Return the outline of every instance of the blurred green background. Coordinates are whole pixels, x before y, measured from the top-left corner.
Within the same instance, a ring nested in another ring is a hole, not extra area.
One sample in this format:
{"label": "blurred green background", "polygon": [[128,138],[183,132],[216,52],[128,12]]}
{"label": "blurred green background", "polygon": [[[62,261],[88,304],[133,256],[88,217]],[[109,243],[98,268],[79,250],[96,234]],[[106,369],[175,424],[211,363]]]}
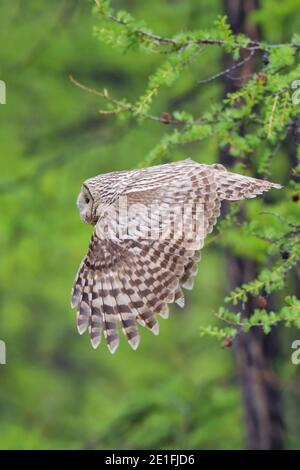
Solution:
{"label": "blurred green background", "polygon": [[[149,75],[161,61],[161,57],[129,51],[125,54],[100,44],[91,34],[95,19],[91,14],[91,2],[84,0],[50,1],[26,0],[2,0],[0,8],[0,78],[7,84],[7,104],[0,106],[1,211],[0,218],[1,265],[0,274],[0,338],[7,344],[7,364],[0,366],[0,449],[97,448],[195,448],[238,449],[244,447],[243,413],[232,350],[221,348],[217,341],[200,337],[199,327],[215,322],[213,312],[221,303],[226,291],[223,249],[212,243],[204,252],[194,290],[188,293],[184,311],[172,306],[169,321],[160,320],[161,332],[158,338],[143,330],[139,351],[133,352],[123,338],[116,354],[111,356],[104,343],[95,351],[91,348],[88,336],[79,337],[75,324],[75,314],[70,307],[70,289],[79,264],[86,252],[92,228],[81,223],[75,201],[83,180],[98,173],[137,166],[167,129],[157,122],[120,121],[99,114],[100,103],[96,97],[83,92],[69,81],[70,74],[84,83],[100,89],[107,87],[113,96],[134,100],[144,91]],[[149,2],[129,0],[112,2],[115,7],[128,9],[135,17],[144,19],[159,33],[170,35],[182,30],[208,28],[222,11],[222,3],[216,0],[153,0]],[[215,81],[204,87],[195,86],[195,82],[220,70],[220,51],[211,48],[205,52],[204,68],[189,68],[171,90],[165,89],[155,103],[156,114],[168,109],[185,109],[200,114],[214,101],[222,97],[222,83]],[[295,332],[284,334],[281,359],[276,364],[284,397],[287,447],[300,448],[299,401],[300,377],[296,367],[290,363],[290,342],[297,337]],[[299,29],[299,1],[264,0],[256,18],[266,38],[272,41],[284,41]],[[218,152],[215,141],[207,140],[187,147],[174,149],[174,158],[190,157],[202,162],[217,162]]]}

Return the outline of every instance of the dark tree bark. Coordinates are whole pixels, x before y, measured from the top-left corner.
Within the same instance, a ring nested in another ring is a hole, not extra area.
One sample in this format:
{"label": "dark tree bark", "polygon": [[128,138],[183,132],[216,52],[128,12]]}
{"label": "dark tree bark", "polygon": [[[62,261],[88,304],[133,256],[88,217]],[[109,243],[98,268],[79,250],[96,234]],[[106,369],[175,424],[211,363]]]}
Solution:
{"label": "dark tree bark", "polygon": [[[283,427],[281,398],[279,390],[278,380],[272,366],[272,359],[279,351],[277,332],[266,335],[258,328],[253,328],[248,334],[240,333],[234,342],[234,348],[237,367],[237,373],[240,384],[246,425],[246,448],[251,449],[283,449]],[[249,13],[258,7],[258,0],[223,0],[224,9],[234,33],[244,33],[254,39],[259,39],[259,30],[249,22]],[[228,253],[226,260],[229,286],[230,290],[239,285],[255,278],[257,273],[256,262],[238,257]],[[242,77],[247,77],[253,70],[253,62],[251,59],[238,69],[238,74]],[[229,166],[232,162],[230,151],[227,149],[222,151],[220,156],[222,163]],[[250,316],[254,308],[254,300],[247,302],[244,309],[240,310],[244,317]],[[235,82],[225,77],[224,86],[226,93],[235,90]],[[233,63],[227,60],[226,68]],[[240,86],[243,81],[238,81]]]}

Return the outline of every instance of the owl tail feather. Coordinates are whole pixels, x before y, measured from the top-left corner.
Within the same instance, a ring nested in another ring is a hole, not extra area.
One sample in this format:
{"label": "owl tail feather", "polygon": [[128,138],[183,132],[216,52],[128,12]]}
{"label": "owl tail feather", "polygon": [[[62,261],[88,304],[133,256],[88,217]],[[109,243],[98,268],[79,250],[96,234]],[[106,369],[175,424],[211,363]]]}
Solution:
{"label": "owl tail feather", "polygon": [[175,302],[179,307],[183,308],[185,304],[185,298],[183,292],[181,288],[180,288],[176,291],[175,296]]}

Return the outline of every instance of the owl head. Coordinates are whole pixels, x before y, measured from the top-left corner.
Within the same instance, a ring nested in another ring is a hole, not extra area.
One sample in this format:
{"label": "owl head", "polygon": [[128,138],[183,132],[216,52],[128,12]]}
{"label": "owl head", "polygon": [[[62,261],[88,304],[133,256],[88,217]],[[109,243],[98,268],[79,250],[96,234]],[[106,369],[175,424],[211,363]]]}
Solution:
{"label": "owl head", "polygon": [[127,179],[125,182],[124,177],[128,173],[125,171],[120,172],[108,173],[91,178],[84,181],[77,199],[77,206],[79,210],[81,218],[85,223],[95,225],[100,217],[104,215],[107,208],[116,201],[125,189],[127,185]]}
{"label": "owl head", "polygon": [[79,210],[80,216],[82,221],[88,224],[92,224],[95,225],[98,219],[95,208],[94,199],[88,187],[84,184],[83,185],[77,198],[77,206]]}

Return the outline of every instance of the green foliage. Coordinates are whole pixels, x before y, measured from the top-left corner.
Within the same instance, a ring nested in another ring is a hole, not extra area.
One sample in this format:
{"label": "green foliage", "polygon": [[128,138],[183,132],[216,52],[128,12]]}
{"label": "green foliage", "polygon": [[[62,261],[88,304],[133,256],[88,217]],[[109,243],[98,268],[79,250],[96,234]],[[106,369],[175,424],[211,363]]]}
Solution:
{"label": "green foliage", "polygon": [[[260,70],[252,75],[238,91],[228,94],[223,101],[201,116],[196,118],[184,111],[175,111],[173,115],[182,125],[181,129],[176,129],[163,135],[161,141],[150,152],[143,163],[147,165],[165,160],[174,147],[213,138],[217,141],[220,148],[229,146],[231,156],[246,162],[259,151],[262,155],[257,164],[256,173],[270,175],[270,167],[275,147],[284,141],[299,110],[291,101],[291,83],[300,75],[300,68],[296,65],[295,58],[300,50],[292,43],[269,47],[266,43],[254,43],[247,37],[234,35],[225,16],[219,16],[215,23],[215,30],[199,31],[189,35],[181,34],[179,40],[156,35],[133,20],[131,16],[123,13],[116,14],[116,21],[110,13],[101,12],[106,21],[121,23],[123,33],[127,39],[131,37],[131,45],[144,46],[143,36],[158,47],[163,47],[167,44],[178,45],[175,51],[170,50],[167,58],[150,77],[146,92],[140,96],[131,110],[133,115],[145,116],[153,104],[153,98],[157,96],[163,84],[170,86],[180,78],[185,67],[197,58],[207,40],[219,46],[232,55],[235,60],[239,59],[241,50],[249,52],[249,59],[255,50],[264,50],[267,55],[267,63],[260,66]],[[242,304],[263,292],[267,294],[283,289],[286,285],[286,274],[300,263],[299,226],[288,224],[285,233],[272,242],[272,248],[280,252],[284,243],[288,245],[288,259],[272,262],[272,267],[263,269],[256,279],[238,287],[225,298],[225,302],[235,305]],[[221,308],[218,315],[223,320],[239,326],[244,331],[248,331],[251,327],[260,325],[266,333],[283,318],[278,314],[255,309],[251,318],[241,322],[238,315],[234,321],[228,318],[229,312]],[[219,328],[212,326],[203,328],[201,332],[221,339],[234,333],[226,328]],[[299,322],[292,321],[290,312],[285,321],[286,325],[297,326]],[[261,229],[258,237],[267,240],[267,236]],[[251,219],[243,223],[246,229],[251,226]],[[123,37],[123,48],[127,42]],[[241,124],[244,128],[241,135]],[[122,43],[122,35],[118,38]]]}
{"label": "green foliage", "polygon": [[164,85],[171,86],[175,80],[179,78],[181,72],[193,59],[199,51],[197,44],[188,44],[185,48],[181,48],[178,52],[171,54],[166,62],[163,63],[160,67],[149,79],[149,84],[144,95],[139,98],[135,107],[136,115],[143,114],[149,110],[154,97],[158,94],[160,87]]}
{"label": "green foliage", "polygon": [[254,327],[261,327],[265,334],[270,333],[271,329],[279,323],[283,323],[287,327],[291,327],[300,328],[300,301],[294,296],[287,296],[285,299],[286,305],[278,312],[267,311],[264,309],[255,309],[250,317],[241,319],[240,314],[236,314],[229,311],[222,307],[219,310],[216,314],[218,318],[227,324],[230,324],[230,327],[221,328],[213,327],[215,328],[207,327],[202,329],[202,335],[206,334],[212,336],[217,336],[218,339],[223,339],[229,336],[233,338],[241,331],[247,332]]}
{"label": "green foliage", "polygon": [[241,35],[237,38],[233,33],[229,24],[226,16],[219,16],[215,23],[217,29],[216,34],[219,39],[224,42],[224,46],[225,51],[233,54],[233,59],[238,59],[240,54],[240,45],[247,46],[249,39],[245,38]]}

